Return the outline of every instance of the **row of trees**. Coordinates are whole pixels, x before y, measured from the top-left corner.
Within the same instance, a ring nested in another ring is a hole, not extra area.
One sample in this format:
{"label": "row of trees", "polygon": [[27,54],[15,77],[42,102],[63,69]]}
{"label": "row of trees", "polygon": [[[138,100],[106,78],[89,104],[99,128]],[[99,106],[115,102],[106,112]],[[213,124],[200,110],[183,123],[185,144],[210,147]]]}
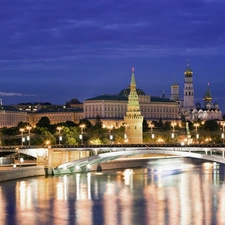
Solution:
{"label": "row of trees", "polygon": [[[82,142],[85,144],[110,144],[111,142],[121,144],[125,142],[124,136],[126,127],[122,126],[119,128],[113,128],[109,131],[108,127],[104,128],[100,118],[97,118],[95,124],[93,125],[87,120],[83,119],[77,124],[71,121],[68,121],[64,123],[51,124],[49,119],[46,117],[42,117],[38,123],[29,131],[25,128],[30,127],[29,123],[20,122],[17,127],[5,128],[7,127],[2,128],[0,140],[2,145],[28,145],[29,143],[32,145],[46,145],[47,141],[53,145],[57,144],[68,145],[74,145],[81,144],[80,134],[83,133],[82,138]],[[182,138],[186,136],[186,123],[178,124],[172,124],[168,121],[164,122],[160,119],[159,121],[152,121],[150,127],[146,120],[143,121],[143,143],[152,143],[160,140],[166,143],[177,142]],[[200,143],[206,141],[214,143],[222,143],[221,134],[221,126],[214,120],[203,122],[198,120],[194,123],[189,122],[189,128],[193,138],[195,140],[196,131],[196,122],[199,123],[198,132],[200,135],[198,140]],[[30,142],[25,138],[30,134]],[[174,131],[174,137],[170,136]],[[24,138],[24,142],[22,142],[22,134]],[[114,138],[110,141],[110,135]],[[22,128],[24,132],[20,132]],[[152,134],[154,134],[154,139],[152,135]]]}

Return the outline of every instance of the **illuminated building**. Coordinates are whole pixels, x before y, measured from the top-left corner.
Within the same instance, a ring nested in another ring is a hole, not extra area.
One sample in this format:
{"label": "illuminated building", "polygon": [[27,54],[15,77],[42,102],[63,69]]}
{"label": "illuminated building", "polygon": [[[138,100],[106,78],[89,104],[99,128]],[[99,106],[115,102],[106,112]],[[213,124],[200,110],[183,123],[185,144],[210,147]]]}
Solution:
{"label": "illuminated building", "polygon": [[[112,125],[116,127],[121,126],[124,122],[124,117],[126,113],[129,95],[131,90],[129,85],[129,88],[124,89],[118,94],[111,95],[107,94],[103,94],[99,96],[85,100],[83,104],[84,118],[88,119],[93,123],[95,123],[97,117],[100,117],[102,122],[106,125]],[[158,96],[153,96],[147,95],[144,91],[140,89],[136,89],[137,94],[140,107],[141,114],[146,121],[150,121],[162,119],[164,121],[174,121],[180,120],[179,111],[179,103],[173,100],[167,99],[164,93],[162,97]]]}
{"label": "illuminated building", "polygon": [[28,121],[28,117],[26,112],[23,112],[18,110],[14,107],[12,106],[0,105],[0,127],[12,127],[17,126],[20,121],[26,122]]}
{"label": "illuminated building", "polygon": [[196,103],[196,107],[193,109],[188,110],[186,113],[186,118],[192,121],[195,121],[199,119],[202,120],[222,120],[222,112],[223,111],[219,110],[219,105],[216,103],[213,104],[212,101],[212,96],[210,90],[209,84],[208,83],[208,87],[203,99],[204,101],[204,107],[201,107],[201,105],[198,101],[198,103]]}
{"label": "illuminated building", "polygon": [[139,101],[136,88],[136,83],[134,75],[134,68],[132,68],[132,76],[130,84],[130,92],[128,96],[128,102],[127,107],[126,114],[124,117],[124,123],[128,125],[127,130],[127,135],[129,142],[129,143],[133,144],[134,143],[142,144],[143,140],[143,130],[142,126],[143,122],[143,117],[141,114],[140,108]]}
{"label": "illuminated building", "polygon": [[184,95],[183,108],[186,110],[195,108],[194,107],[194,92],[193,83],[193,79],[192,77],[193,73],[191,69],[189,63],[188,66],[184,73],[185,77],[184,86]]}
{"label": "illuminated building", "polygon": [[202,108],[200,103],[198,102],[194,105],[194,97],[193,76],[193,72],[191,69],[189,63],[187,68],[184,72],[185,77],[184,86],[184,100],[180,99],[179,89],[179,85],[175,82],[171,85],[171,95],[170,99],[176,101],[179,105],[180,115],[182,115],[186,120],[195,121],[199,119],[202,120],[222,120],[222,112],[223,111],[219,110],[219,105],[216,103],[212,104],[212,96],[210,91],[209,84],[206,92],[203,99],[204,101],[204,105]]}
{"label": "illuminated building", "polygon": [[83,117],[83,110],[81,109],[74,109],[60,108],[60,109],[52,111],[45,110],[41,110],[33,113],[28,113],[28,118],[29,118],[28,122],[33,126],[37,124],[42,117],[48,117],[50,121],[51,124],[55,124],[68,121],[72,121],[75,123],[79,123],[79,122]]}

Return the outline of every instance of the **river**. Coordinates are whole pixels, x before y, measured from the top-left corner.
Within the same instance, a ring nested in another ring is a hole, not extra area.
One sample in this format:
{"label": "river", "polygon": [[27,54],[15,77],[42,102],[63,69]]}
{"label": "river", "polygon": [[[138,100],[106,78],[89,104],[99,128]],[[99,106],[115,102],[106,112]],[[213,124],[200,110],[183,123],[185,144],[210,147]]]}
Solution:
{"label": "river", "polygon": [[148,165],[143,168],[121,170],[105,171],[101,173],[80,173],[69,175],[42,177],[35,177],[11,181],[0,183],[0,224],[3,225],[72,225],[151,225],[208,225],[225,225],[225,170],[224,166],[217,163],[201,163],[183,159],[176,158],[173,159],[150,161]]}

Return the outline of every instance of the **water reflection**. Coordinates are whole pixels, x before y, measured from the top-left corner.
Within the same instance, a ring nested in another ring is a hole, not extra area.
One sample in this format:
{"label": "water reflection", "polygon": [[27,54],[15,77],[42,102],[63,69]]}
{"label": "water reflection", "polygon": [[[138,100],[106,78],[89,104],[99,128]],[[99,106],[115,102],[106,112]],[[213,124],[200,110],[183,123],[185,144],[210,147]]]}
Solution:
{"label": "water reflection", "polygon": [[130,169],[118,171],[104,172],[102,174],[88,173],[80,173],[47,178],[41,177],[8,182],[2,183],[0,187],[0,225],[9,224],[23,224],[54,224],[99,225],[103,224],[112,225],[128,225],[144,224],[148,225],[153,224],[181,225],[218,224],[220,225],[225,224],[225,194],[224,167],[218,164],[212,163],[187,163],[184,161],[172,161],[174,167],[168,166],[168,161],[163,164],[163,161],[157,161],[145,168],[139,169]]}
{"label": "water reflection", "polygon": [[76,224],[79,225],[92,225],[92,206],[93,204],[91,198],[91,174],[89,173],[87,173],[87,177],[83,176],[84,179],[81,179],[81,175],[80,174],[76,174],[76,198],[75,207],[74,209],[76,213]]}
{"label": "water reflection", "polygon": [[6,206],[7,206],[5,197],[3,193],[2,187],[0,185],[0,224],[6,224],[6,211],[5,213]]}

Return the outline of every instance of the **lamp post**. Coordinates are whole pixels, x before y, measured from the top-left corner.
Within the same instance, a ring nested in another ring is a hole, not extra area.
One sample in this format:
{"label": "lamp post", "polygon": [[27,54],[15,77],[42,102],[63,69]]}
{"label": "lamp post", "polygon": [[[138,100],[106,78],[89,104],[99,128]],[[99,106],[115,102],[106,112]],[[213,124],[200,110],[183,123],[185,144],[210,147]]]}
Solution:
{"label": "lamp post", "polygon": [[20,129],[21,135],[21,147],[23,147],[24,137],[23,138],[23,133],[25,129],[23,128]]}
{"label": "lamp post", "polygon": [[195,126],[196,136],[196,144],[197,142],[198,137],[199,139],[199,135],[197,131],[197,130],[199,126],[199,125],[200,124],[196,123],[193,125]]}
{"label": "lamp post", "polygon": [[32,128],[33,127],[27,126],[26,129],[28,130],[28,134],[27,138],[29,146],[30,146],[30,131]]}
{"label": "lamp post", "polygon": [[174,122],[172,122],[171,125],[173,129],[172,128],[172,132],[171,137],[174,138],[175,134],[175,126],[178,125]]}
{"label": "lamp post", "polygon": [[81,141],[81,145],[83,145],[83,131],[86,126],[84,125],[86,124],[82,124],[79,126],[81,129],[81,135],[80,133],[79,137]]}
{"label": "lamp post", "polygon": [[155,124],[150,124],[151,132],[151,138],[154,139],[153,129],[154,125]]}
{"label": "lamp post", "polygon": [[224,132],[225,122],[223,122],[221,123],[222,127],[222,132],[221,136],[223,140],[223,145],[224,143]]}
{"label": "lamp post", "polygon": [[125,123],[124,126],[125,127],[124,140],[127,144],[128,141],[127,134],[127,128],[129,125]]}
{"label": "lamp post", "polygon": [[112,144],[113,137],[112,133],[113,125],[110,125],[109,127],[108,125],[109,133],[110,144]]}
{"label": "lamp post", "polygon": [[[20,129],[21,135],[21,147],[23,147],[24,137],[23,138],[23,133],[25,129],[23,128]],[[19,164],[21,168],[21,164],[20,153],[20,147],[19,150]]]}
{"label": "lamp post", "polygon": [[61,144],[62,136],[61,138],[60,132],[62,128],[63,127],[57,127],[57,129],[59,133],[59,145]]}
{"label": "lamp post", "polygon": [[50,140],[46,140],[45,143],[48,149],[50,146]]}

